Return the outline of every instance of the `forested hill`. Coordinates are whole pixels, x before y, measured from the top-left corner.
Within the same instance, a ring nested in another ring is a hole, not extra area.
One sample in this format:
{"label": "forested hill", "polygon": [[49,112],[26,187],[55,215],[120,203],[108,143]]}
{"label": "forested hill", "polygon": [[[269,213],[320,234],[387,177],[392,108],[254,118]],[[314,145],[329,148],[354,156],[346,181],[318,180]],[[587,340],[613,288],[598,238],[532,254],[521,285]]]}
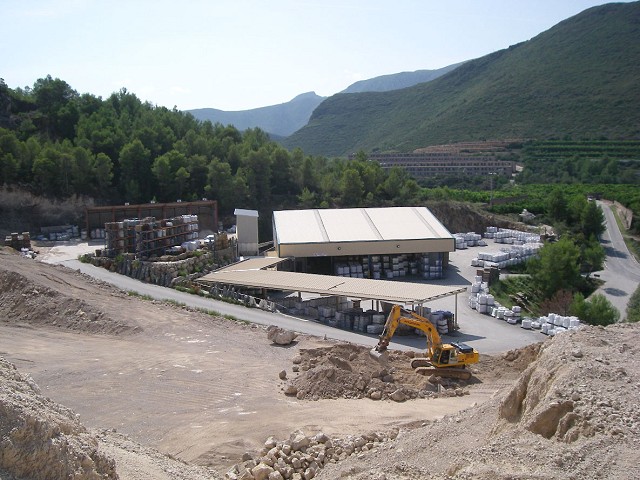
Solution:
{"label": "forested hill", "polygon": [[381,93],[339,94],[326,99],[314,112],[308,125],[285,140],[286,147],[302,147],[306,153],[336,156],[359,151],[408,151],[429,145],[490,138],[546,138],[561,137],[586,138],[640,138],[640,2],[594,7],[568,19],[530,40],[466,63],[438,79],[406,89]]}
{"label": "forested hill", "polygon": [[275,105],[240,111],[226,111],[213,108],[205,108],[188,110],[196,119],[226,125],[231,125],[240,130],[257,127],[270,134],[274,134],[281,137],[290,135],[307,123],[313,111],[326,97],[321,97],[312,92],[308,92],[297,96],[289,102]]}
{"label": "forested hill", "polygon": [[272,140],[261,129],[249,129],[242,132],[232,126],[198,121],[188,113],[150,105],[124,89],[104,99],[88,93],[80,94],[63,80],[49,76],[35,81],[33,87],[12,89],[0,78],[0,219],[30,214],[32,207],[24,198],[78,199],[77,205],[87,201],[99,204],[144,203],[151,201],[197,200],[203,197],[217,201],[221,217],[230,216],[236,207],[260,210],[261,235],[269,236],[271,210],[295,208],[374,206],[413,204],[421,193],[417,183],[402,170],[386,171],[378,164],[361,159],[351,162],[308,155],[299,149],[288,151]]}

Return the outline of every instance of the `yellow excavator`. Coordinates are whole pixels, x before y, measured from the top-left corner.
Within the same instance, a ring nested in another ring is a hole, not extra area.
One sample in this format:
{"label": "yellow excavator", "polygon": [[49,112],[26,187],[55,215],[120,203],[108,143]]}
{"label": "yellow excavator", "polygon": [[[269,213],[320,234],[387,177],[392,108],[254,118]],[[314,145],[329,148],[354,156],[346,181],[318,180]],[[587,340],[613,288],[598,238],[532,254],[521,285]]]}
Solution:
{"label": "yellow excavator", "polygon": [[376,347],[369,354],[378,361],[385,359],[385,353],[392,337],[400,324],[404,324],[418,329],[425,332],[427,340],[426,356],[413,358],[410,365],[419,373],[425,375],[433,375],[464,380],[469,380],[473,374],[465,367],[479,361],[479,353],[473,348],[463,343],[449,343],[443,344],[436,328],[429,320],[412,311],[406,310],[399,305],[394,305],[389,314],[379,341]]}

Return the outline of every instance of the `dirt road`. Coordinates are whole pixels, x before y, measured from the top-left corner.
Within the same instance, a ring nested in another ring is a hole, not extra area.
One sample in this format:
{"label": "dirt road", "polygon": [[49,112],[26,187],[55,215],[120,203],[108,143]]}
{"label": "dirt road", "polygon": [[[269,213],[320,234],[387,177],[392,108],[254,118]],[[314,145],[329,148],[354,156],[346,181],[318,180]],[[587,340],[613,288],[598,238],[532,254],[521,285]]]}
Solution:
{"label": "dirt road", "polygon": [[292,358],[302,349],[325,343],[314,337],[301,336],[292,347],[278,347],[270,344],[262,327],[219,318],[170,304],[131,297],[116,288],[64,267],[40,264],[0,250],[0,276],[3,282],[0,297],[0,355],[12,362],[24,373],[29,373],[47,396],[73,409],[87,427],[115,428],[143,444],[151,446],[189,462],[212,465],[222,473],[246,451],[257,450],[269,435],[284,437],[299,427],[309,432],[352,433],[439,418],[485,400],[518,372],[489,372],[477,387],[469,387],[470,395],[452,398],[421,399],[400,403],[367,399],[302,401],[283,395],[284,382],[277,377],[285,369],[292,376]]}

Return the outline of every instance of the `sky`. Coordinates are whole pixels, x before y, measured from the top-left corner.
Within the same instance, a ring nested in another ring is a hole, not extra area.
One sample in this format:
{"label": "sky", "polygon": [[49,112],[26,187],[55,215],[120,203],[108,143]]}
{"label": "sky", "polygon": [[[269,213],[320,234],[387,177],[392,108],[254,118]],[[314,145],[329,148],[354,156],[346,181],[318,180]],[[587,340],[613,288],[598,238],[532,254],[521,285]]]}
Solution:
{"label": "sky", "polygon": [[31,87],[37,79],[50,75],[65,81],[80,94],[89,93],[104,98],[124,88],[151,104],[184,110],[199,108],[216,108],[229,111],[244,110],[287,102],[300,94],[313,91],[322,96],[330,96],[343,90],[356,81],[399,72],[438,68],[479,57],[532,38],[560,22],[590,7],[608,2],[599,0],[227,0],[0,0],[0,15],[3,33],[0,37],[0,76],[10,88]]}

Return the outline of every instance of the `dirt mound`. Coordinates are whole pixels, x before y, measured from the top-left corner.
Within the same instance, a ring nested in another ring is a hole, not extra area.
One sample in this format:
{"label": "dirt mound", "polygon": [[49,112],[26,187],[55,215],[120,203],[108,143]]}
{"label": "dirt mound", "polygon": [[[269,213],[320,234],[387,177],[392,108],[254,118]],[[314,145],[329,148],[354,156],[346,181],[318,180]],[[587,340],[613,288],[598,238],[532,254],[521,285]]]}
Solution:
{"label": "dirt mound", "polygon": [[526,370],[501,404],[499,410],[500,418],[505,421],[497,426],[497,431],[516,425],[547,438],[569,443],[575,442],[582,437],[593,437],[598,433],[614,438],[622,438],[626,435],[640,436],[640,407],[637,403],[637,392],[630,388],[640,377],[640,362],[636,355],[640,350],[637,345],[637,338],[630,337],[629,333],[637,333],[637,329],[630,325],[620,325],[609,329],[591,328],[578,334],[560,335],[558,339],[546,345],[538,361]]}
{"label": "dirt mound", "polygon": [[480,362],[474,366],[473,370],[477,379],[482,380],[486,378],[490,378],[494,380],[517,380],[518,376],[537,359],[543,343],[535,343],[519,349],[510,350],[501,355],[480,355]]}
{"label": "dirt mound", "polygon": [[30,377],[21,375],[12,364],[0,357],[0,430],[0,468],[14,476],[23,478],[44,479],[58,478],[99,479],[118,478],[115,469],[115,462],[98,451],[98,441],[79,422],[72,411],[41,396],[38,388]]}
{"label": "dirt mound", "polygon": [[220,477],[213,471],[205,467],[188,464],[156,450],[139,444],[128,437],[111,430],[91,431],[82,425],[73,411],[42,396],[39,388],[29,376],[19,373],[13,364],[0,357],[0,478],[5,480],[24,479],[56,479],[71,478],[79,480],[115,479],[120,478],[131,480],[212,480]]}
{"label": "dirt mound", "polygon": [[637,386],[640,379],[640,360],[638,356],[640,337],[640,325],[616,325],[609,327],[585,327],[580,330],[559,335],[543,344],[537,356],[534,347],[504,355],[524,364],[527,357],[537,357],[524,371],[515,385],[486,403],[416,429],[401,431],[396,441],[387,446],[340,463],[328,465],[316,478],[323,479],[337,478],[402,480],[417,479],[590,479],[609,478],[633,479],[637,477],[637,445],[640,440],[640,406],[637,401]]}
{"label": "dirt mound", "polygon": [[112,318],[79,298],[68,296],[41,284],[37,284],[19,273],[0,269],[0,316],[5,323],[20,325],[44,325],[89,333],[116,334],[136,333],[141,331],[140,327],[132,326]]}
{"label": "dirt mound", "polygon": [[443,395],[453,396],[465,394],[466,382],[418,375],[410,366],[410,359],[416,356],[411,352],[389,351],[389,358],[381,363],[371,358],[369,354],[370,348],[349,344],[338,344],[328,347],[300,349],[298,356],[293,359],[293,372],[298,375],[291,379],[285,389],[285,394],[294,395],[299,399],[370,398],[376,400],[391,399],[397,401],[419,398],[433,398]]}

